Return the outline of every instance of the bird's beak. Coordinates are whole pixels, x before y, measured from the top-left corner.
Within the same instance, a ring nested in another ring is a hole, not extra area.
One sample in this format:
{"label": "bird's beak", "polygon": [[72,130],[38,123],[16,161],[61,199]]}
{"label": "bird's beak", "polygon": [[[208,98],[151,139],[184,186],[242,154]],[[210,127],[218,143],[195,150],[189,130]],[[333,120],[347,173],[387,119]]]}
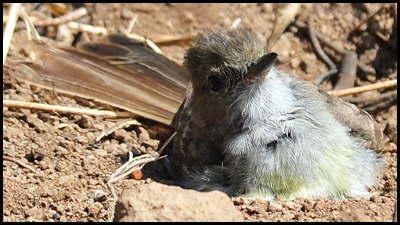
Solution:
{"label": "bird's beak", "polygon": [[245,76],[241,79],[240,83],[246,83],[258,77],[266,76],[274,65],[277,59],[278,54],[274,52],[271,52],[266,54],[257,60],[255,64]]}

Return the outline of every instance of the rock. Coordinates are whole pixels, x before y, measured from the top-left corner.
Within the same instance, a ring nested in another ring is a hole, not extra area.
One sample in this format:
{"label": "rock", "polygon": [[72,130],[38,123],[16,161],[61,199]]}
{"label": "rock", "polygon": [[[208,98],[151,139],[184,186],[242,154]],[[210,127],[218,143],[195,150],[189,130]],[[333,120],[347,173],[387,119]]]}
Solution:
{"label": "rock", "polygon": [[80,128],[89,128],[93,127],[93,118],[86,115],[82,115],[82,117],[76,122]]}
{"label": "rock", "polygon": [[326,203],[324,199],[317,199],[317,200],[313,207],[314,210],[318,211],[323,209],[326,208]]}
{"label": "rock", "polygon": [[191,221],[201,222],[210,221],[243,221],[242,215],[234,206],[229,197],[225,194],[218,191],[204,192],[200,192],[192,190],[188,190],[175,186],[164,185],[156,182],[153,182],[148,185],[142,185],[137,189],[124,191],[121,195],[115,207],[115,213],[114,222],[141,222],[160,221],[167,222],[178,221],[182,222]]}
{"label": "rock", "polygon": [[343,214],[342,218],[339,219],[339,221],[344,222],[372,222],[372,219],[368,217],[368,216],[364,214],[364,212],[358,209],[354,209],[350,210],[346,210]]}
{"label": "rock", "polygon": [[64,175],[59,178],[59,183],[65,187],[67,187],[73,183],[75,179],[74,175]]}
{"label": "rock", "polygon": [[275,202],[269,202],[269,204],[268,211],[273,212],[278,212],[282,211],[283,207],[282,204]]}

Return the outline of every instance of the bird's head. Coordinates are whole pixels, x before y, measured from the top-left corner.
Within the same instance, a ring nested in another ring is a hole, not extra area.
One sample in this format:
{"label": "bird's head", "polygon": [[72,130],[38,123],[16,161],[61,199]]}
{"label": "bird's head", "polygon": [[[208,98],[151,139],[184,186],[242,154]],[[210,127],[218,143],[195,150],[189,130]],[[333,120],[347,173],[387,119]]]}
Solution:
{"label": "bird's head", "polygon": [[265,77],[275,63],[277,58],[277,54],[273,52],[267,52],[263,43],[258,39],[254,33],[246,29],[234,29],[227,31],[215,31],[208,33],[201,33],[197,36],[193,47],[186,52],[184,65],[190,74],[194,92],[205,96],[212,95],[222,95],[237,91],[238,89],[243,88],[252,83],[261,77]]}

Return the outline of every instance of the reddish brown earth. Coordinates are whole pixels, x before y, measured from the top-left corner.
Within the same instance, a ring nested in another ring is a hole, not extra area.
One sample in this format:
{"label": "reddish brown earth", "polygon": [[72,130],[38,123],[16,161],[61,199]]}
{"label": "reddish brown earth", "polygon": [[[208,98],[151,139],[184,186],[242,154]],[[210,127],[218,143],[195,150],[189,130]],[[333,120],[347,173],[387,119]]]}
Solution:
{"label": "reddish brown earth", "polygon": [[[97,117],[50,113],[41,111],[3,107],[3,155],[14,158],[36,169],[36,173],[3,158],[3,221],[109,221],[113,219],[115,203],[107,186],[110,175],[127,160],[129,151],[133,149],[150,150],[157,149],[160,140],[149,132],[149,124],[121,129],[108,136],[98,145],[92,146],[100,132],[119,121]],[[159,185],[155,189],[143,187],[155,181],[145,172],[143,180],[123,179],[114,184],[118,196],[124,190],[137,191],[143,203],[143,209],[154,204],[161,208],[177,210],[145,210],[141,215],[150,220],[176,220],[187,221],[210,220],[195,212],[207,212],[207,204],[217,206],[227,199],[231,204],[227,206],[239,211],[244,221],[392,221],[397,199],[397,152],[393,147],[381,153],[388,159],[389,164],[383,171],[380,183],[372,197],[364,199],[332,200],[316,199],[318,200],[298,199],[290,201],[268,201],[221,197],[210,197],[204,193],[198,193],[207,203],[190,205],[181,197],[171,207],[171,196],[185,196],[187,190]],[[190,35],[209,28],[229,28],[236,19],[241,19],[240,27],[249,27],[266,40],[272,29],[277,4],[84,4],[90,14],[79,22],[105,27],[110,32],[124,32],[132,17],[138,15],[133,32],[149,38],[165,35]],[[397,4],[304,4],[295,20],[306,23],[309,14],[315,14],[315,29],[343,49],[355,51],[361,61],[375,69],[377,75],[366,76],[362,71],[358,71],[357,86],[397,79],[397,25],[393,26],[397,13]],[[307,80],[314,80],[329,69],[317,56],[309,40],[307,31],[292,24],[285,31],[272,50],[279,52],[280,68]],[[78,107],[96,108],[101,105],[91,101],[60,95],[55,100],[50,93],[16,81],[13,77],[13,71],[6,62],[3,73],[3,99],[38,102]],[[390,123],[386,133],[397,144],[397,100],[383,105],[367,108],[383,128]],[[184,52],[190,45],[181,43],[159,46],[166,57],[182,63]],[[25,46],[15,46],[16,41],[25,29],[23,23],[19,20],[9,53],[10,58],[23,57],[20,50]],[[43,6],[34,11],[31,4],[24,5],[29,15],[42,18],[52,18],[49,10]],[[361,108],[366,100],[378,97],[391,89],[384,89],[357,95]],[[68,39],[57,36],[59,30],[49,26],[45,35],[60,42],[71,43]],[[351,30],[380,7],[384,7],[378,13],[361,25],[359,30],[349,35]],[[323,48],[339,67],[341,55],[327,48]],[[213,210],[213,218],[223,218],[224,211]],[[8,15],[9,4],[3,4],[3,14]],[[99,36],[87,35],[88,40],[95,40]],[[384,41],[376,36],[377,32],[382,33]],[[147,164],[144,169],[151,170],[153,165]],[[199,210],[193,210],[197,205]]]}

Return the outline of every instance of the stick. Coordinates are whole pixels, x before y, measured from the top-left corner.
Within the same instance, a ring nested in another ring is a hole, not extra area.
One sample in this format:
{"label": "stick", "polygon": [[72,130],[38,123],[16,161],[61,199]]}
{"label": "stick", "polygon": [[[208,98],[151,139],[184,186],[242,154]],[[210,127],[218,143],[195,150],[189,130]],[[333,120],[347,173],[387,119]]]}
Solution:
{"label": "stick", "polygon": [[[314,32],[317,37],[320,41],[322,43],[325,45],[338,53],[342,54],[346,53],[344,52],[346,51],[340,48],[336,45],[332,41],[328,39],[322,34],[315,30],[314,31]],[[362,70],[364,73],[368,73],[375,74],[375,70],[371,67],[368,66],[364,63],[359,60],[358,60],[357,64],[358,68]],[[295,26],[303,29],[307,29],[307,25],[300,21],[295,20]]]}
{"label": "stick", "polygon": [[118,122],[112,126],[108,128],[107,129],[102,131],[98,137],[96,138],[96,142],[98,142],[105,136],[107,136],[113,132],[124,127],[130,126],[132,125],[141,126],[141,123],[134,119],[127,119]]}
{"label": "stick", "polygon": [[343,96],[356,94],[373,90],[375,90],[383,88],[387,88],[397,86],[397,79],[392,80],[379,83],[368,85],[360,87],[350,88],[351,89],[337,90],[329,91],[328,93],[335,96],[339,97]]}
{"label": "stick", "polygon": [[28,102],[24,102],[12,100],[4,100],[3,98],[3,107],[25,108],[28,109],[40,110],[54,112],[63,113],[67,113],[96,116],[101,116],[105,118],[122,118],[133,117],[132,113],[126,112],[114,112],[106,110],[87,109],[71,107],[64,106],[60,106],[44,104]]}
{"label": "stick", "polygon": [[72,21],[67,24],[69,28],[78,31],[83,32],[87,32],[89,33],[98,35],[99,34],[105,35],[107,32],[106,28],[98,26],[93,26]]}
{"label": "stick", "polygon": [[348,51],[342,56],[341,65],[338,74],[338,78],[337,82],[334,87],[334,90],[338,90],[342,89],[353,88],[356,80],[357,66],[357,61],[358,61],[356,53],[352,51]]}
{"label": "stick", "polygon": [[44,21],[40,21],[34,22],[34,26],[37,27],[56,26],[62,24],[64,24],[77,19],[85,15],[87,15],[88,12],[87,11],[85,8],[81,7],[62,16]]}
{"label": "stick", "polygon": [[36,170],[34,168],[14,158],[8,156],[4,156],[3,154],[3,160],[5,160],[13,162],[21,166],[26,168],[32,172],[34,172],[35,174]]}
{"label": "stick", "polygon": [[318,41],[315,31],[313,27],[314,16],[313,15],[309,15],[308,22],[308,28],[311,41],[312,44],[314,48],[318,54],[326,64],[328,64],[329,67],[331,71],[332,70],[336,69],[336,66],[325,53],[321,47],[321,46]]}
{"label": "stick", "polygon": [[319,77],[318,77],[314,83],[318,84],[322,84],[323,81],[336,74],[337,74],[338,70],[336,69],[332,69],[330,70]]}

